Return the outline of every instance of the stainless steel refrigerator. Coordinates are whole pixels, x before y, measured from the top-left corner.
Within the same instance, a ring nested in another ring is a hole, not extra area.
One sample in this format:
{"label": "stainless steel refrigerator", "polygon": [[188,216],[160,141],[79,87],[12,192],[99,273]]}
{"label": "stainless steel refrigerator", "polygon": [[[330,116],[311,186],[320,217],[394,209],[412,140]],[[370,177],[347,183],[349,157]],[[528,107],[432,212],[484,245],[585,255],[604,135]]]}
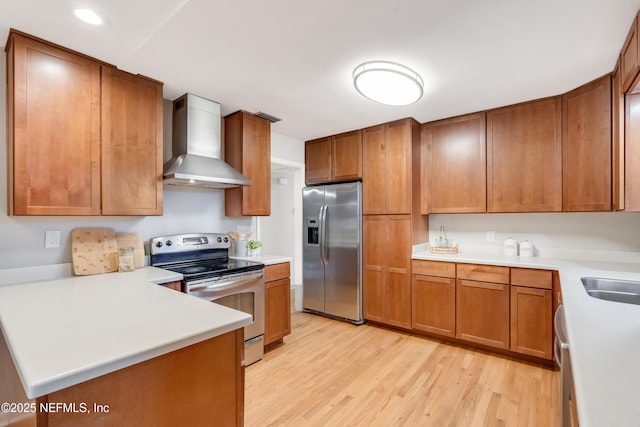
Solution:
{"label": "stainless steel refrigerator", "polygon": [[359,324],[363,323],[362,296],[362,186],[361,181],[308,187],[303,189],[303,310]]}

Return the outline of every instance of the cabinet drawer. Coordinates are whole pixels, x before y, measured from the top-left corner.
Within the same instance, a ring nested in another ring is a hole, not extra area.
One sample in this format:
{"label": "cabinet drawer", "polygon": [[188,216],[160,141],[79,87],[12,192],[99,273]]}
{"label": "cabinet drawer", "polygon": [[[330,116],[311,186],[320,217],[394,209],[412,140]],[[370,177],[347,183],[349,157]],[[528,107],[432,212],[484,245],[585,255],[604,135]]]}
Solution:
{"label": "cabinet drawer", "polygon": [[511,268],[511,284],[514,285],[529,287],[544,289],[552,289],[552,271],[545,270],[518,268]]}
{"label": "cabinet drawer", "polygon": [[268,282],[286,278],[289,278],[290,274],[290,265],[289,261],[284,263],[274,264],[265,266],[264,279],[265,282]]}
{"label": "cabinet drawer", "polygon": [[412,260],[412,274],[442,277],[455,278],[456,268],[455,263],[449,262],[418,260]]}
{"label": "cabinet drawer", "polygon": [[457,264],[457,278],[485,282],[491,282],[496,283],[509,284],[509,267],[496,266],[473,264]]}

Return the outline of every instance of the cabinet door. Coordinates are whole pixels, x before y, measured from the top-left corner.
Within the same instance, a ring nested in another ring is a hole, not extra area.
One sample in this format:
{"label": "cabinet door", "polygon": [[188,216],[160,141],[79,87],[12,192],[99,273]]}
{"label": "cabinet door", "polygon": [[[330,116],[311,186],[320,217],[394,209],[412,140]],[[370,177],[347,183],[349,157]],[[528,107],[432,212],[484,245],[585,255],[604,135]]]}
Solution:
{"label": "cabinet door", "polygon": [[455,337],[455,279],[429,276],[414,275],[412,281],[412,329],[424,331],[451,337]]}
{"label": "cabinet door", "polygon": [[102,71],[102,211],[103,215],[163,215],[162,197],[162,83],[105,66]]}
{"label": "cabinet door", "polygon": [[613,140],[612,145],[612,210],[617,211],[624,210],[625,206],[625,192],[624,188],[625,162],[625,95],[621,88],[621,74],[619,66],[612,76],[612,136]]}
{"label": "cabinet door", "polygon": [[412,141],[413,135],[412,122],[408,119],[387,124],[387,128],[385,153],[386,159],[385,189],[386,193],[385,213],[390,214],[410,214],[412,197],[411,189],[412,165]]}
{"label": "cabinet door", "polygon": [[632,24],[620,54],[621,83],[623,91],[625,91],[629,89],[640,69],[639,45],[638,32],[638,18],[637,15]]}
{"label": "cabinet door", "polygon": [[363,129],[363,214],[384,214],[386,207],[386,196],[388,177],[387,178],[386,145],[386,125],[381,125]]}
{"label": "cabinet door", "polygon": [[384,216],[363,216],[363,311],[365,319],[377,322],[384,322],[385,318],[384,310],[385,296],[385,280],[386,234]]}
{"label": "cabinet door", "polygon": [[471,213],[486,212],[486,120],[485,113],[478,113],[430,123],[423,125],[421,143],[421,179],[422,183],[421,210],[422,214],[435,213]]}
{"label": "cabinet door", "polygon": [[225,190],[225,216],[269,216],[271,201],[271,173],[270,122],[244,111],[239,111],[225,117],[225,160],[252,181],[251,185],[228,189]]}
{"label": "cabinet door", "polygon": [[331,181],[331,137],[327,137],[305,142],[305,180],[307,184],[322,183]]}
{"label": "cabinet door", "polygon": [[363,275],[364,317],[369,320],[407,329],[411,329],[411,282],[410,271],[411,261],[410,257],[411,249],[410,240],[411,222],[410,215],[377,215],[375,216],[365,216],[363,220],[363,244],[364,250]]}
{"label": "cabinet door", "polygon": [[640,93],[635,94],[629,94],[626,96],[625,117],[625,165],[624,169],[625,201],[625,211],[640,211]]}
{"label": "cabinet door", "polygon": [[265,346],[280,340],[291,333],[290,295],[291,291],[289,278],[264,283],[265,285],[265,319],[264,342]]}
{"label": "cabinet door", "polygon": [[409,215],[391,215],[384,217],[385,226],[384,258],[387,265],[387,280],[385,292],[386,309],[385,314],[387,324],[407,329],[411,329],[411,219]]}
{"label": "cabinet door", "polygon": [[554,97],[498,109],[487,112],[487,212],[533,212],[562,211],[562,151],[561,128],[561,97]]}
{"label": "cabinet door", "polygon": [[563,104],[563,211],[610,211],[612,202],[611,190],[612,154],[611,78],[609,75],[581,87],[562,96]]}
{"label": "cabinet door", "polygon": [[509,285],[465,280],[458,279],[456,283],[456,338],[498,348],[509,349],[509,327],[510,323],[509,312]]}
{"label": "cabinet door", "polygon": [[362,178],[362,132],[359,130],[334,136],[331,139],[331,181],[337,181],[354,180]]}
{"label": "cabinet door", "polygon": [[552,290],[512,286],[511,291],[511,351],[547,359],[552,359],[552,316]]}
{"label": "cabinet door", "polygon": [[100,107],[101,99],[100,76],[100,64],[89,59],[66,50],[11,32],[7,55],[8,85],[7,102],[8,126],[7,157],[9,186],[8,205],[10,215],[100,215]]}

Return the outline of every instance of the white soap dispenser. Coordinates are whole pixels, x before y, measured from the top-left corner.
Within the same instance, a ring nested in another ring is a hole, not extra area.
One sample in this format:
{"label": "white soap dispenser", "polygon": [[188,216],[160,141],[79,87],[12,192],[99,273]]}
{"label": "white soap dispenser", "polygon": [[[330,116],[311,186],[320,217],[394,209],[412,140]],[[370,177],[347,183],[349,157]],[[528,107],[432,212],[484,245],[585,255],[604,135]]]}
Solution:
{"label": "white soap dispenser", "polygon": [[517,247],[517,242],[510,236],[509,238],[504,241],[504,255],[507,256],[517,256],[518,252]]}

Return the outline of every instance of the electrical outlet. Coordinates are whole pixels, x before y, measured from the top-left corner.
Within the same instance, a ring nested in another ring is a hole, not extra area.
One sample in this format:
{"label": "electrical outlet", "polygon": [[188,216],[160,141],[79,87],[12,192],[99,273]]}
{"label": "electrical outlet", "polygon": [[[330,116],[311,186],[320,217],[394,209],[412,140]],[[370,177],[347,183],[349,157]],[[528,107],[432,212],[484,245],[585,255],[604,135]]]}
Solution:
{"label": "electrical outlet", "polygon": [[45,248],[59,248],[60,246],[60,238],[61,234],[59,230],[46,230],[45,233]]}
{"label": "electrical outlet", "polygon": [[489,242],[494,242],[495,240],[495,232],[493,231],[487,231],[486,234],[486,241]]}

